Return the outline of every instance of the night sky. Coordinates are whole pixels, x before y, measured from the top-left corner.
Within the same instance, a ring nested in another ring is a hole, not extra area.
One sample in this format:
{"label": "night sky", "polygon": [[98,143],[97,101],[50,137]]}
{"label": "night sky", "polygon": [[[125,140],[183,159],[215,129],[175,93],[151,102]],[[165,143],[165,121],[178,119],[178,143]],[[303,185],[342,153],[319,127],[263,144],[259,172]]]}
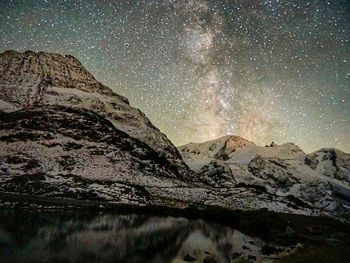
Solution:
{"label": "night sky", "polygon": [[57,52],[76,56],[97,79],[118,93],[127,97],[133,106],[140,108],[177,146],[191,141],[200,142],[228,134],[236,134],[260,144],[294,142],[308,152],[324,147],[336,147],[350,153],[350,1],[256,0],[226,0],[206,1],[202,0],[94,1],[53,1],[24,0],[20,1],[0,0],[0,52],[10,49],[21,51],[27,50]]}

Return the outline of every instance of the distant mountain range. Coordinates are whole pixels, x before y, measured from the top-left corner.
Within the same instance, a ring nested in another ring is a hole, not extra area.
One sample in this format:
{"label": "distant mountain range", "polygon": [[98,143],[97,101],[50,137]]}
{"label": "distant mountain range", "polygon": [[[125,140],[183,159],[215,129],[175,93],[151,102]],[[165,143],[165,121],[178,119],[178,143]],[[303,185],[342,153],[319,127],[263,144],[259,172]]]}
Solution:
{"label": "distant mountain range", "polygon": [[246,190],[236,192],[235,197],[240,196],[244,207],[246,202],[251,203],[251,208],[266,208],[270,210],[278,210],[287,203],[296,209],[301,207],[312,210],[317,210],[322,213],[346,214],[349,208],[350,196],[350,155],[339,150],[331,148],[325,148],[310,154],[305,154],[297,145],[290,143],[279,145],[273,143],[269,146],[261,147],[238,136],[227,136],[203,143],[190,143],[178,148],[184,160],[192,170],[200,174],[201,180],[214,187],[227,188],[229,194],[233,189],[242,188]]}
{"label": "distant mountain range", "polygon": [[6,51],[0,55],[0,200],[2,206],[24,205],[28,206],[40,204],[64,206],[108,206],[163,207],[181,209],[189,208],[205,211],[222,211],[267,209],[271,211],[310,215],[323,215],[349,219],[350,201],[350,155],[335,149],[324,149],[307,155],[297,146],[291,143],[262,147],[237,136],[228,136],[200,144],[192,143],[176,148],[165,135],[158,130],[140,110],[131,106],[127,100],[99,82],[74,57],[42,52],[24,52]]}

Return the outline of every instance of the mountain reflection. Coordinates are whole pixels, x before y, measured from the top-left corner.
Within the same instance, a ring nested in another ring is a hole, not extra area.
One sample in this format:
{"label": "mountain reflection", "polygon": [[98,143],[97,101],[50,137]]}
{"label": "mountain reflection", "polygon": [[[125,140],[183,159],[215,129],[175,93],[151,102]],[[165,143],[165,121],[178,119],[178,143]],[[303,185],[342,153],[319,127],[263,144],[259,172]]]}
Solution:
{"label": "mountain reflection", "polygon": [[275,244],[256,237],[249,236],[235,229],[215,223],[211,223],[201,220],[190,220],[185,218],[165,217],[132,214],[124,215],[80,213],[36,212],[0,212],[1,223],[0,234],[0,249],[2,262],[119,262],[152,262],[156,263],[169,262],[202,262],[206,263],[221,262],[258,262],[275,259],[292,252],[299,244],[288,247]]}

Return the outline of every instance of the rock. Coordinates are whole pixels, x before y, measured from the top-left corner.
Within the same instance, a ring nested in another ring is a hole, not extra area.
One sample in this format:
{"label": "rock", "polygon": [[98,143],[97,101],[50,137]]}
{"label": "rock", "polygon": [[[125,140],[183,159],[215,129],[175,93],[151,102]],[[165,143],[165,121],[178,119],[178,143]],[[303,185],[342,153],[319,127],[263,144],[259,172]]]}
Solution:
{"label": "rock", "polygon": [[197,260],[197,259],[188,254],[186,254],[183,258],[184,261],[188,262],[192,262]]}
{"label": "rock", "polygon": [[241,253],[236,252],[232,254],[232,258],[233,260],[237,259],[241,257],[242,253]]}
{"label": "rock", "polygon": [[211,257],[207,256],[203,261],[203,263],[217,263],[217,261]]}
{"label": "rock", "polygon": [[255,261],[256,261],[256,256],[250,255],[248,255],[248,260]]}
{"label": "rock", "polygon": [[285,232],[286,236],[291,237],[295,236],[295,231],[289,226],[287,226]]}
{"label": "rock", "polygon": [[266,255],[277,254],[281,252],[283,250],[272,245],[266,244],[268,245],[265,245],[263,246],[261,252],[262,250],[262,254]]}

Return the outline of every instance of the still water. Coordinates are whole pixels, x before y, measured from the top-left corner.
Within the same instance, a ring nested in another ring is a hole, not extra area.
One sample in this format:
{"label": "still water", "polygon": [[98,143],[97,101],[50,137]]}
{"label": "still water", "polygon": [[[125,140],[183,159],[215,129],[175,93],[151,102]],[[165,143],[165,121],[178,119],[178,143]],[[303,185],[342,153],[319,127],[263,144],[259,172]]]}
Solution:
{"label": "still water", "polygon": [[[350,262],[349,246],[347,233],[343,233],[336,229],[329,231],[329,227],[324,235],[317,233],[309,238],[304,236],[290,226],[274,227],[270,225],[265,226],[270,230],[257,228],[251,220],[240,229],[234,227],[199,219],[187,219],[183,217],[159,216],[136,214],[122,214],[87,212],[77,211],[73,212],[50,212],[5,210],[0,212],[0,262],[118,262],[122,263],[147,262],[161,263],[172,262],[201,262],[205,263],[224,262]],[[272,235],[266,235],[261,233],[272,233]],[[244,216],[240,220],[244,222]]]}

